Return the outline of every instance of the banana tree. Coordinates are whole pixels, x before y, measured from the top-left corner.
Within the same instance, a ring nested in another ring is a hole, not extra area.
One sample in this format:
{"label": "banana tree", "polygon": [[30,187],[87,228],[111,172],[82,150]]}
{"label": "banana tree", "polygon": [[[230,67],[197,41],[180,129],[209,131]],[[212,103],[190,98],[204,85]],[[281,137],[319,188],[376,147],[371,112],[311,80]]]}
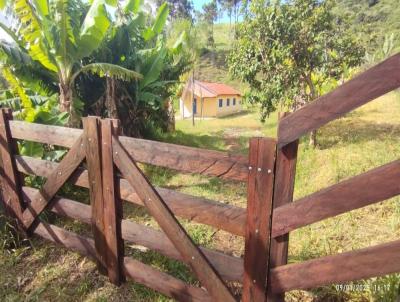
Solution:
{"label": "banana tree", "polygon": [[[69,112],[72,116],[76,115],[74,103],[79,103],[74,94],[74,81],[80,73],[95,73],[101,76],[116,77],[127,79],[140,79],[141,75],[137,72],[115,65],[89,62],[88,64],[83,64],[83,59],[87,57],[95,50],[99,48],[112,22],[106,10],[106,0],[93,0],[89,6],[85,1],[77,0],[0,0],[0,6],[6,14],[11,14],[12,23],[11,25],[0,22],[0,27],[4,29],[14,41],[15,45],[21,53],[28,56],[51,76],[58,86],[59,96],[59,105],[61,112]],[[12,59],[7,52],[3,51],[3,55],[8,56],[8,63],[11,71],[18,71],[18,67],[12,65]],[[118,1],[107,0],[107,4],[116,5]]]}
{"label": "banana tree", "polygon": [[[90,100],[86,103],[88,111],[92,114],[107,116],[121,119],[124,133],[133,136],[142,136],[147,126],[165,129],[168,122],[168,111],[166,107],[166,101],[171,95],[170,87],[178,80],[180,75],[187,64],[182,56],[182,51],[185,39],[185,33],[180,34],[174,42],[167,44],[165,34],[166,21],[169,13],[166,3],[160,6],[155,17],[151,16],[143,7],[140,0],[126,1],[126,6],[119,6],[116,12],[116,20],[111,27],[104,41],[103,47],[90,56],[92,61],[101,61],[119,65],[137,72],[143,75],[142,79],[130,82],[124,82],[113,80],[99,81],[94,77],[80,77],[83,82],[80,86],[79,93],[83,99]],[[102,87],[100,94],[93,94],[93,87]]]}

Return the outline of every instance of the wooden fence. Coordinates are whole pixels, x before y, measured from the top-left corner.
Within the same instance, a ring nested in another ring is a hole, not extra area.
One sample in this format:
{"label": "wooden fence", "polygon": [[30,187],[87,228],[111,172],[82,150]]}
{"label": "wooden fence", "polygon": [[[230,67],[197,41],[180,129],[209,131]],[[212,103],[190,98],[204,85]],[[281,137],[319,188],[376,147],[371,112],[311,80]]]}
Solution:
{"label": "wooden fence", "polygon": [[[243,283],[242,301],[283,301],[285,292],[383,275],[400,271],[400,240],[358,250],[287,265],[288,233],[306,225],[387,199],[400,194],[400,159],[341,182],[292,203],[298,143],[300,136],[400,86],[400,55],[396,55],[367,71],[293,114],[281,116],[277,139],[253,137],[250,141],[249,156],[233,156],[226,153],[120,136],[118,121],[93,117],[83,118],[83,130],[13,121],[11,112],[3,108],[0,112],[0,146],[2,197],[7,213],[14,218],[20,230],[27,235],[35,234],[92,258],[96,261],[100,272],[107,274],[111,282],[117,285],[129,278],[175,299],[183,301],[238,301],[226,284],[226,280]],[[194,173],[247,183],[247,209],[229,205],[163,188],[153,187],[136,163],[142,163],[164,167],[187,173]],[[192,220],[245,238],[245,251],[243,259],[195,245],[175,217]],[[168,257],[184,262],[191,268],[203,287],[193,286],[124,255],[125,241],[144,246]],[[18,155],[16,148],[17,139],[70,148],[60,163]],[[92,225],[93,240],[41,221],[40,214],[44,209]],[[122,206],[123,201],[143,206],[159,224],[161,231],[123,219]],[[56,195],[58,190],[66,183],[89,189],[91,206]],[[21,175],[35,175],[47,178],[40,190],[25,186]]]}

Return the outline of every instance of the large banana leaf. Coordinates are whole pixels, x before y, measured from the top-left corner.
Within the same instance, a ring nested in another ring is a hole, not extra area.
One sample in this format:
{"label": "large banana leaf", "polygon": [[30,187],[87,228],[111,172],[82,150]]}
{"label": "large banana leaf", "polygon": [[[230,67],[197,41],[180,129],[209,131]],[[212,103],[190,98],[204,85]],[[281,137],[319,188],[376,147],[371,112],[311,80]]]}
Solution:
{"label": "large banana leaf", "polygon": [[135,14],[139,12],[141,5],[142,7],[143,1],[144,0],[128,0],[123,8],[123,11],[126,13],[130,12]]}
{"label": "large banana leaf", "polygon": [[167,2],[164,2],[159,8],[154,22],[152,27],[145,30],[144,30],[143,34],[143,38],[147,41],[151,39],[162,32],[166,23],[167,18],[169,13],[169,9],[167,5]]}
{"label": "large banana leaf", "polygon": [[42,35],[46,33],[46,30],[42,28],[41,24],[46,21],[40,20],[35,9],[28,0],[15,0],[13,6],[15,14],[19,21],[21,26],[21,28],[18,34],[24,41],[28,46],[28,51],[33,60],[40,62],[44,67],[52,71],[56,72],[58,70],[52,57],[45,46],[45,42]]}
{"label": "large banana leaf", "polygon": [[143,78],[140,82],[140,88],[142,89],[151,83],[158,80],[164,65],[165,58],[168,50],[164,47],[153,49],[150,53],[146,52],[142,52],[143,57],[144,65],[142,69],[144,73]]}
{"label": "large banana leaf", "polygon": [[91,54],[94,50],[98,48],[105,37],[108,29],[110,25],[110,21],[105,7],[105,0],[94,0],[90,7],[81,27],[79,41],[78,40],[79,57],[82,58]]}
{"label": "large banana leaf", "polygon": [[91,73],[101,77],[105,76],[126,81],[137,79],[142,79],[143,77],[141,74],[136,72],[117,65],[106,63],[93,63],[84,66],[72,76],[71,84],[80,73]]}
{"label": "large banana leaf", "polygon": [[48,0],[32,0],[32,1],[38,12],[42,17],[45,17],[49,15],[49,4]]}

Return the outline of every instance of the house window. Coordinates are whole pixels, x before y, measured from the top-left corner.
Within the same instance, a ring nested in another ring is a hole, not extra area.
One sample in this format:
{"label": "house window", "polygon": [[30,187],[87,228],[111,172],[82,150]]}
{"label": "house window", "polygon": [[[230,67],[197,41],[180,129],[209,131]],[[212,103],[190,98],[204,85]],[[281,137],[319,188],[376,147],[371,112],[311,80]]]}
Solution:
{"label": "house window", "polygon": [[230,100],[228,97],[226,101],[226,106],[230,106]]}
{"label": "house window", "polygon": [[223,99],[219,99],[219,107],[223,107]]}
{"label": "house window", "polygon": [[233,106],[237,105],[236,104],[236,98],[233,98]]}

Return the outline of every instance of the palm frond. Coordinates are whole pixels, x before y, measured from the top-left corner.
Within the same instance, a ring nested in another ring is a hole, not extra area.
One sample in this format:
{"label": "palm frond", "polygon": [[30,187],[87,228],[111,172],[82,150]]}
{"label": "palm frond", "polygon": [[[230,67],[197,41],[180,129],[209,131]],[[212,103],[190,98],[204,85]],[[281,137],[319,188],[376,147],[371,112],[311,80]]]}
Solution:
{"label": "palm frond", "polygon": [[33,60],[37,60],[39,62],[45,67],[50,70],[57,72],[57,68],[54,62],[46,49],[42,36],[43,30],[41,26],[41,22],[38,17],[36,13],[35,9],[28,0],[16,0],[14,3],[14,12],[20,23],[20,29],[17,35],[21,36],[24,41],[27,45],[29,53]]}
{"label": "palm frond", "polygon": [[106,63],[93,63],[84,66],[77,72],[73,75],[71,83],[73,83],[76,77],[81,73],[91,73],[96,75],[100,77],[109,77],[125,81],[128,81],[136,79],[141,79],[144,77],[140,73],[133,71],[117,65]]}
{"label": "palm frond", "polygon": [[32,108],[32,103],[29,97],[26,93],[25,90],[20,83],[19,79],[14,75],[11,69],[3,65],[2,70],[2,74],[3,76],[10,86],[11,89],[15,95],[18,95],[24,108],[27,109]]}

